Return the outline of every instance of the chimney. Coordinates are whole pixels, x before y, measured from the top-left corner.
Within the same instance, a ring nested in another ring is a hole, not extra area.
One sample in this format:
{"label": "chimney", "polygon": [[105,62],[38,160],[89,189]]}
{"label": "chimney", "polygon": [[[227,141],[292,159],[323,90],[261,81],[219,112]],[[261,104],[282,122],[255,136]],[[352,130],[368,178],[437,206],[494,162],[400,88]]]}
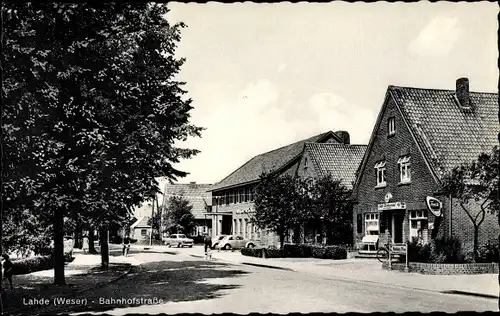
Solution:
{"label": "chimney", "polygon": [[350,136],[348,132],[346,131],[336,131],[335,134],[341,139],[343,144],[350,144]]}
{"label": "chimney", "polygon": [[469,82],[468,78],[460,78],[456,80],[456,96],[460,106],[464,109],[470,109],[471,105],[470,106],[469,87]]}

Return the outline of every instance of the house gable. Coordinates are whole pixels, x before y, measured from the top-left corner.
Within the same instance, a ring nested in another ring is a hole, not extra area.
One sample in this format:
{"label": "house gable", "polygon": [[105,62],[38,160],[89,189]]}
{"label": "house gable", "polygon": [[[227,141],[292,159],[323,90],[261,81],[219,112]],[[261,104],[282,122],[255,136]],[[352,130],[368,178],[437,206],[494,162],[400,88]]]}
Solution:
{"label": "house gable", "polygon": [[[431,194],[437,190],[438,183],[432,173],[424,157],[394,99],[387,92],[385,100],[378,118],[362,163],[355,183],[354,196],[365,210],[372,208],[378,203],[384,200],[385,193],[391,192],[395,201],[404,201],[415,205],[415,207],[422,204],[421,197]],[[411,183],[401,185],[398,159],[403,156],[410,156],[411,170]],[[375,164],[380,161],[386,161],[386,187],[376,188],[376,175]],[[395,135],[389,136],[388,118],[395,119]]]}

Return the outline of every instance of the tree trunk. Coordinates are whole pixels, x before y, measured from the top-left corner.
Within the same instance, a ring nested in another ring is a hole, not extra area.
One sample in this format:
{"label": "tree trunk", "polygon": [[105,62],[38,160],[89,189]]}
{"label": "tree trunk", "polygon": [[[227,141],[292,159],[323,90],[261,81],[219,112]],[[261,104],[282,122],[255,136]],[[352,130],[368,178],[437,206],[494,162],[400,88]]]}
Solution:
{"label": "tree trunk", "polygon": [[80,224],[78,224],[75,230],[74,241],[74,247],[78,249],[82,249],[83,243],[83,232],[82,225]]}
{"label": "tree trunk", "polygon": [[101,265],[102,269],[107,269],[109,266],[109,248],[107,235],[107,227],[101,227],[99,231],[101,259]]}
{"label": "tree trunk", "polygon": [[478,251],[478,242],[479,226],[474,225],[474,239],[473,244],[474,258],[477,259],[478,259],[479,256]]}
{"label": "tree trunk", "polygon": [[54,285],[64,285],[65,283],[64,267],[65,263],[64,252],[64,212],[59,208],[54,211],[53,223],[54,235],[54,251],[53,255],[54,265]]}
{"label": "tree trunk", "polygon": [[280,249],[283,249],[285,237],[285,233],[281,233],[279,236],[280,240]]}
{"label": "tree trunk", "polygon": [[94,229],[90,227],[88,230],[89,249],[89,253],[92,254],[97,254],[97,252],[95,248],[95,241],[96,239],[94,233]]}

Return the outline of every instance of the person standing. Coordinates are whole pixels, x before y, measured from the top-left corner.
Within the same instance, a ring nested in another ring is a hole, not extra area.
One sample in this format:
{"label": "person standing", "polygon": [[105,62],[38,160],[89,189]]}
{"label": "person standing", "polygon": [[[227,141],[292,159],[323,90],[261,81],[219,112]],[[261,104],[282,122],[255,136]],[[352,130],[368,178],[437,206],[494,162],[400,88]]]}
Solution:
{"label": "person standing", "polygon": [[130,239],[127,235],[123,240],[123,256],[127,257],[129,252],[130,246]]}
{"label": "person standing", "polygon": [[89,240],[87,236],[85,235],[83,238],[82,245],[82,249],[84,254],[86,254],[89,250]]}
{"label": "person standing", "polygon": [[3,254],[2,256],[4,260],[4,261],[2,264],[3,271],[3,275],[4,279],[7,279],[10,285],[10,288],[12,291],[13,287],[12,280],[13,264],[10,258],[7,254]]}
{"label": "person standing", "polygon": [[205,254],[205,258],[206,260],[210,260],[211,258],[211,252],[212,244],[211,237],[207,234],[205,234],[204,243]]}

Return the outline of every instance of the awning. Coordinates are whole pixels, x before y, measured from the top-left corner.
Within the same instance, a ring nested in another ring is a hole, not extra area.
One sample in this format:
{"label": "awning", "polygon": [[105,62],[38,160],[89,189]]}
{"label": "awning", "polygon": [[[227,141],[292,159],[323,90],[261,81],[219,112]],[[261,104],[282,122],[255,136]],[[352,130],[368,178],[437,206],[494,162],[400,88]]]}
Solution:
{"label": "awning", "polygon": [[380,168],[385,167],[386,163],[386,161],[379,161],[379,162],[375,164],[374,168],[376,169]]}

